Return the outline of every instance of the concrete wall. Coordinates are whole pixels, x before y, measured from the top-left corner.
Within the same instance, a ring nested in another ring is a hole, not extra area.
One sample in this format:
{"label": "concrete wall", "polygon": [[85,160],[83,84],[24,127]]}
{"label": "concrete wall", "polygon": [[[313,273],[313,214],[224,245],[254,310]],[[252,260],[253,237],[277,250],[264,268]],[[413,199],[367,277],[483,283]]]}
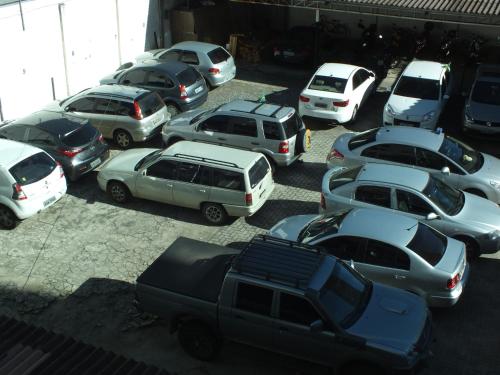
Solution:
{"label": "concrete wall", "polygon": [[0,98],[4,120],[22,116],[41,108],[52,100],[52,79],[56,98],[60,99],[97,84],[101,77],[113,71],[121,64],[131,60],[137,55],[145,50],[156,47],[157,43],[154,39],[154,33],[161,35],[159,16],[159,0],[36,0],[22,2],[25,28],[23,32],[18,3],[0,7],[0,48],[2,55],[0,62]]}

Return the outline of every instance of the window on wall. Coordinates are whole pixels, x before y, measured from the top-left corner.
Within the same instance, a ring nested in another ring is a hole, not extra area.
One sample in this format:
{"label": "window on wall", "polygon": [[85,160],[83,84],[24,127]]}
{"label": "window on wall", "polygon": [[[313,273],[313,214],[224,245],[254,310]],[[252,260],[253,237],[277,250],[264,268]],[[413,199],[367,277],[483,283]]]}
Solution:
{"label": "window on wall", "polygon": [[236,308],[242,310],[262,315],[270,315],[271,311],[273,295],[273,290],[251,284],[239,283],[238,285],[236,303]]}

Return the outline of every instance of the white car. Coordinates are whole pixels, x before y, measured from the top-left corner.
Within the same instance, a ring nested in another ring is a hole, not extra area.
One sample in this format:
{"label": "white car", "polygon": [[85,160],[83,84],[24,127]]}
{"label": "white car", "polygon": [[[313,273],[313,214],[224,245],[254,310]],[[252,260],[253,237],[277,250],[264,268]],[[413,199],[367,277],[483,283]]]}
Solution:
{"label": "white car", "polygon": [[373,91],[375,79],[375,75],[373,72],[361,67],[351,65],[334,63],[325,63],[316,71],[304,90],[301,93],[299,97],[298,109],[301,116],[305,116],[322,119],[329,120],[333,123],[338,124],[355,121],[358,110],[367,98]]}
{"label": "white car", "polygon": [[47,208],[60,199],[66,192],[67,186],[62,166],[41,149],[10,140],[0,139],[0,225],[7,229],[14,229],[18,221],[30,217]]}
{"label": "white car", "polygon": [[408,126],[419,127],[434,130],[444,107],[449,97],[451,91],[450,78],[450,70],[449,65],[431,61],[421,61],[417,60],[411,62],[405,69],[396,83],[383,111],[383,125],[401,125]]}

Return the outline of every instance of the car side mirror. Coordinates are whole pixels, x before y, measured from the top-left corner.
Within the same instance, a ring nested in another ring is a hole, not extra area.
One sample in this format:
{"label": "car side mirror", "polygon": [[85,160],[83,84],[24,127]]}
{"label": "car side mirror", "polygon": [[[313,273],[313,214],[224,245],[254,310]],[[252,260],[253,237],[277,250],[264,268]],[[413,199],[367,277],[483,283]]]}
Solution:
{"label": "car side mirror", "polygon": [[72,112],[73,110],[70,106],[66,106],[64,109],[64,111],[68,112]]}
{"label": "car side mirror", "polygon": [[427,213],[426,220],[434,220],[439,218],[439,217],[436,213],[432,212],[428,214]]}
{"label": "car side mirror", "polygon": [[445,175],[450,175],[451,171],[450,173],[450,170],[448,166],[446,166],[441,169],[441,173]]}
{"label": "car side mirror", "polygon": [[314,333],[318,333],[323,331],[324,329],[324,324],[322,320],[316,320],[310,324],[310,332]]}

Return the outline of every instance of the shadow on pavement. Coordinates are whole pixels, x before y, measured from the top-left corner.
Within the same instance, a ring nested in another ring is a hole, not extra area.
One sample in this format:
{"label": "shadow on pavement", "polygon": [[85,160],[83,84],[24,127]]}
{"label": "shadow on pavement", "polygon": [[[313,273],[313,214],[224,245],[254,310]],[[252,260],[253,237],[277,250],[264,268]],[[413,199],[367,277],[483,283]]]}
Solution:
{"label": "shadow on pavement", "polygon": [[281,220],[290,216],[308,214],[318,214],[319,198],[319,193],[318,196],[318,202],[294,200],[269,199],[257,213],[252,216],[245,218],[246,222],[250,225],[267,230],[268,230]]}

